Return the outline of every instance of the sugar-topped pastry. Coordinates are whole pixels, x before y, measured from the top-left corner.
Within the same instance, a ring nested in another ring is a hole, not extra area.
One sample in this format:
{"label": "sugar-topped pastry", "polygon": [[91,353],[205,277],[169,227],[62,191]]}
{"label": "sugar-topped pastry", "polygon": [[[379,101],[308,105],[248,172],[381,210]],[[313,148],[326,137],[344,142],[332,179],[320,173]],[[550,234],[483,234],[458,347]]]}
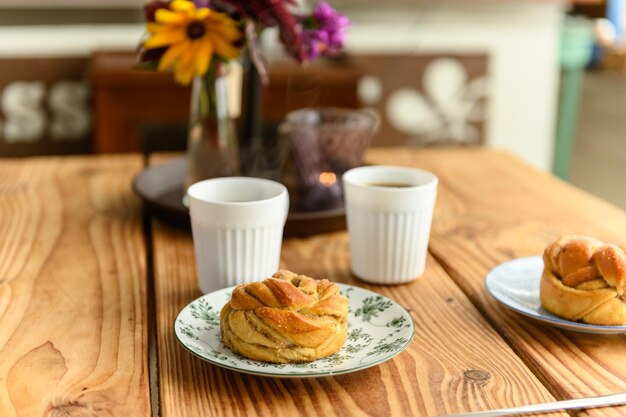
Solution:
{"label": "sugar-topped pastry", "polygon": [[599,325],[626,325],[626,253],[622,247],[605,243],[590,237],[568,235],[560,238],[547,247],[543,255],[544,265],[540,288],[541,305],[547,310],[565,319]]}
{"label": "sugar-topped pastry", "polygon": [[221,334],[223,343],[234,351],[250,359],[274,363],[307,362],[331,355],[339,351],[345,342],[347,333],[348,299],[340,293],[339,287],[326,279],[318,280],[284,270],[263,281],[246,284],[236,287],[229,302],[225,305],[220,314]]}

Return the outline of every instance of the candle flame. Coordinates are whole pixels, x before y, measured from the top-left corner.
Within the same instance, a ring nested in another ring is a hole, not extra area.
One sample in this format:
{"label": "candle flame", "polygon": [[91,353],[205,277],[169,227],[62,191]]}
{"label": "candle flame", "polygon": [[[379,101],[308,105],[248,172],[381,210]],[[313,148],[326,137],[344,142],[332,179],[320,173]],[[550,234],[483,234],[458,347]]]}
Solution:
{"label": "candle flame", "polygon": [[329,187],[335,184],[337,180],[336,174],[332,172],[322,172],[319,176],[319,180],[324,186]]}

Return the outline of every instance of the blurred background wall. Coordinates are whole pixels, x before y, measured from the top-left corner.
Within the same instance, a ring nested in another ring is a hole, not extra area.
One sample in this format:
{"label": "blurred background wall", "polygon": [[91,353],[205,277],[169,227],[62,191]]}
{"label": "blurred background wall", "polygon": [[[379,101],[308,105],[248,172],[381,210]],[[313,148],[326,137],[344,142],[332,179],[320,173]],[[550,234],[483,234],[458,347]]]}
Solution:
{"label": "blurred background wall", "polygon": [[[549,170],[625,207],[626,202],[605,179],[625,177],[621,169],[626,164],[621,125],[624,118],[619,108],[624,105],[622,3],[601,0],[557,1],[512,0],[507,2],[478,0],[434,1],[391,0],[384,3],[361,0],[339,0],[330,2],[353,20],[345,57],[299,67],[284,59],[272,33],[265,34],[262,45],[271,63],[271,83],[262,98],[263,135],[272,135],[287,111],[309,106],[367,107],[377,111],[383,122],[373,146],[487,146],[511,151],[540,169]],[[0,1],[0,155],[20,155],[139,151],[185,148],[184,130],[188,114],[189,90],[175,85],[169,75],[134,71],[136,49],[143,32],[142,1],[135,0],[94,1],[90,0],[24,1]]]}

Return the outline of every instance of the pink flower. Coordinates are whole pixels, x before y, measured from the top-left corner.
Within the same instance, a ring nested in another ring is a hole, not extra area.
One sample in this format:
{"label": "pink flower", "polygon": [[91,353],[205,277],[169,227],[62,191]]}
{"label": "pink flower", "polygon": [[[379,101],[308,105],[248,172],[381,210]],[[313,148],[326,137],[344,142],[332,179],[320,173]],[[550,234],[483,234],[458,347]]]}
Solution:
{"label": "pink flower", "polygon": [[334,10],[326,1],[320,1],[314,9],[312,15],[302,19],[303,28],[302,37],[304,44],[306,54],[308,60],[313,60],[321,55],[332,56],[339,54],[344,45],[345,33],[350,22],[347,16]]}

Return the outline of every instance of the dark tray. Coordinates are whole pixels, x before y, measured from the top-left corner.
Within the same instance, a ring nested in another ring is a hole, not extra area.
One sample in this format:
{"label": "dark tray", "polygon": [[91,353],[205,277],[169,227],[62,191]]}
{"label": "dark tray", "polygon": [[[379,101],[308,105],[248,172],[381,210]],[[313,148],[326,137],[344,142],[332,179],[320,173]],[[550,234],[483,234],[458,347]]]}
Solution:
{"label": "dark tray", "polygon": [[[171,161],[146,168],[136,176],[133,182],[133,190],[142,200],[146,209],[153,215],[168,224],[185,229],[190,230],[190,221],[188,208],[183,204],[184,189],[183,184],[187,169],[187,163],[185,158],[179,158]],[[325,211],[311,212],[290,212],[288,216],[284,231],[284,237],[306,236],[346,229],[345,208],[340,208]]]}

